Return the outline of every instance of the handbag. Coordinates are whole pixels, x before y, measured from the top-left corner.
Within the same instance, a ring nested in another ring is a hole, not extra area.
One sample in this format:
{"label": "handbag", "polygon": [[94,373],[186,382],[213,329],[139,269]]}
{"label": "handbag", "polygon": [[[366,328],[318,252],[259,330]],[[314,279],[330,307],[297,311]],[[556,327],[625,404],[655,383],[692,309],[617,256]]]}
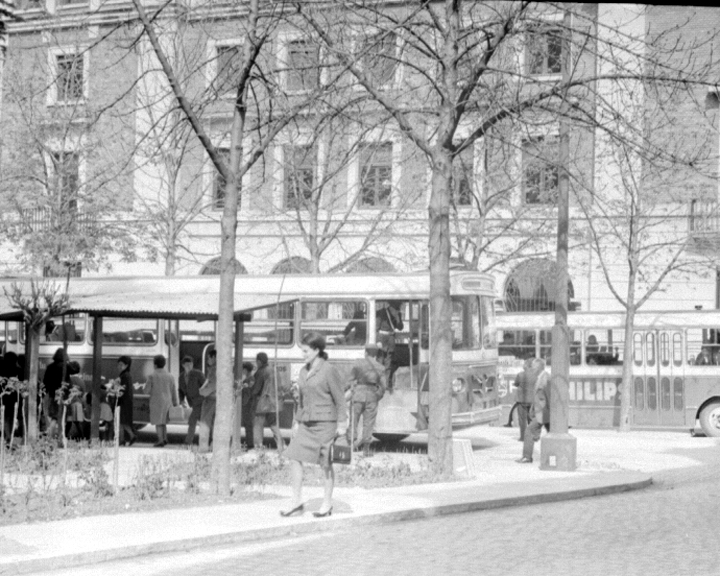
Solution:
{"label": "handbag", "polygon": [[351,463],[351,448],[349,445],[337,444],[337,439],[332,442],[330,446],[330,462],[337,464],[342,464],[346,465]]}

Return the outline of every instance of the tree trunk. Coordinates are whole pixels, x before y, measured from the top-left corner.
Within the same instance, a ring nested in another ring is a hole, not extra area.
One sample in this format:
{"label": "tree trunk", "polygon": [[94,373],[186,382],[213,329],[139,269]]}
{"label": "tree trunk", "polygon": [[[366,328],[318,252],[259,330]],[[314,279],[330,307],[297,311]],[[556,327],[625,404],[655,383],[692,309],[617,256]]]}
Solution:
{"label": "tree trunk", "polygon": [[37,397],[38,399],[38,375],[39,353],[39,345],[40,337],[39,328],[31,328],[26,331],[29,341],[28,351],[29,355],[27,366],[29,364],[28,383],[27,412],[25,416],[27,424],[27,428],[28,440],[35,443],[39,437]]}
{"label": "tree trunk", "polygon": [[452,166],[450,154],[444,150],[435,155],[432,182],[432,189],[429,209],[430,311],[429,415],[428,440],[428,451],[432,472],[439,474],[451,474],[453,470],[451,411],[452,351],[450,282],[449,277],[450,247],[449,200]]}
{"label": "tree trunk", "polygon": [[630,432],[632,412],[632,398],[631,393],[633,385],[632,373],[633,363],[633,342],[634,320],[636,310],[635,299],[634,295],[636,274],[634,267],[630,273],[628,279],[627,306],[626,310],[624,350],[622,376],[619,431],[624,432]]}

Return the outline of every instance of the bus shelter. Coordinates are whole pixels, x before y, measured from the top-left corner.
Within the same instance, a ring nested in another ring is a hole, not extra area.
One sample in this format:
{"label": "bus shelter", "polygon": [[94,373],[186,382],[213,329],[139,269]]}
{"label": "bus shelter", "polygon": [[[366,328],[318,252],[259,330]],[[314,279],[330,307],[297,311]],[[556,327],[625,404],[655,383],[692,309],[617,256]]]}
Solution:
{"label": "bus shelter", "polygon": [[[97,283],[89,279],[71,284],[69,308],[64,312],[68,315],[86,313],[92,322],[92,383],[91,438],[99,438],[101,378],[101,370],[103,351],[103,318],[135,318],[140,319],[217,321],[219,304],[219,278],[204,277],[202,281],[191,286],[184,282],[168,283],[169,278],[143,279],[130,277],[126,278],[98,279]],[[234,365],[236,377],[242,373],[244,323],[252,320],[252,312],[257,309],[294,302],[297,298],[284,298],[271,294],[252,294],[237,292],[234,297],[233,314],[235,327],[234,356]],[[0,320],[23,322],[23,312],[11,309],[6,299],[0,306]],[[25,325],[25,343],[29,342],[28,326]]]}

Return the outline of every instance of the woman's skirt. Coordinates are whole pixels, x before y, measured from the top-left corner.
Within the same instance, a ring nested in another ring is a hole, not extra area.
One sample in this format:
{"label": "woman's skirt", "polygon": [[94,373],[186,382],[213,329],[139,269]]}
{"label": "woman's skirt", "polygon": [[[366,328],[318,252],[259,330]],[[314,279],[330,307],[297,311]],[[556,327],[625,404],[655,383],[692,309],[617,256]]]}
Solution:
{"label": "woman's skirt", "polygon": [[329,462],[329,448],[336,435],[337,427],[337,421],[312,421],[308,422],[300,422],[297,434],[292,438],[288,448],[284,451],[283,455],[289,459],[324,466]]}

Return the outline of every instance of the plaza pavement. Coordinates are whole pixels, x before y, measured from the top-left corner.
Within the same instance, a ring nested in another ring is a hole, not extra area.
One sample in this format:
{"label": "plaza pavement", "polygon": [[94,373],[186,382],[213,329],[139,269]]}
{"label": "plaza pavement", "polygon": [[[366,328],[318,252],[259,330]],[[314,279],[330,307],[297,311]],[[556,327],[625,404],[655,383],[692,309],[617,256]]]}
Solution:
{"label": "plaza pavement", "polygon": [[[692,437],[686,432],[631,432],[625,435],[614,431],[570,430],[578,439],[578,470],[573,472],[540,471],[537,464],[522,465],[515,462],[521,451],[517,428],[476,427],[456,432],[455,438],[469,438],[473,447],[469,468],[474,470],[472,477],[460,482],[378,489],[335,488],[333,516],[319,520],[310,514],[320,506],[322,487],[305,487],[306,512],[302,517],[281,518],[278,511],[287,506],[290,491],[288,486],[267,486],[264,493],[277,495],[278,499],[186,509],[78,518],[59,521],[0,527],[0,574],[19,574],[67,567],[160,552],[180,551],[203,546],[280,537],[286,535],[336,530],[351,526],[381,523],[486,509],[560,501],[643,488],[650,485],[654,471],[698,465],[692,451],[719,444],[717,439]],[[170,446],[163,450],[134,447],[121,449],[122,470],[129,471],[142,455],[167,458],[190,458],[190,452]],[[404,461],[411,467],[419,466],[422,457],[411,449],[407,451],[377,453],[368,461],[378,466]],[[120,477],[120,484],[131,482],[132,473],[124,472]],[[410,437],[410,447],[423,441],[421,434]],[[255,457],[251,451],[245,458]]]}

